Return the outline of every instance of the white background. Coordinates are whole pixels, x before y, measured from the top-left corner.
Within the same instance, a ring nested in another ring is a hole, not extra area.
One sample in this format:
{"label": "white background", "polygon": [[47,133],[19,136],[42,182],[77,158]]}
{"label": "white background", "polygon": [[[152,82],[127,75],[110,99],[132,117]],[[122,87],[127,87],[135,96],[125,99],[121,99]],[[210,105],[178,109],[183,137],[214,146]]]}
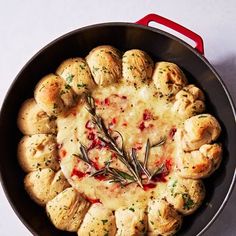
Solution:
{"label": "white background", "polygon": [[[146,15],[150,13],[157,13],[179,23],[201,35],[203,37],[205,45],[205,56],[214,66],[219,73],[226,84],[235,102],[236,100],[236,1],[232,0],[180,0],[176,1],[172,0],[102,0],[98,1],[94,0],[42,0],[38,1],[28,0],[10,0],[6,1],[0,0],[0,104],[1,104],[8,89],[15,76],[27,61],[40,49],[52,40],[65,33],[78,28],[95,23],[121,21],[126,22],[134,22]],[[10,236],[14,235],[23,236],[27,236],[31,235],[29,232],[18,219],[9,205],[0,186],[0,236]],[[236,226],[234,221],[235,217],[232,213],[236,211],[235,201],[236,197],[236,192],[235,190],[223,212],[215,223],[205,235],[222,235],[231,236],[236,235]]]}

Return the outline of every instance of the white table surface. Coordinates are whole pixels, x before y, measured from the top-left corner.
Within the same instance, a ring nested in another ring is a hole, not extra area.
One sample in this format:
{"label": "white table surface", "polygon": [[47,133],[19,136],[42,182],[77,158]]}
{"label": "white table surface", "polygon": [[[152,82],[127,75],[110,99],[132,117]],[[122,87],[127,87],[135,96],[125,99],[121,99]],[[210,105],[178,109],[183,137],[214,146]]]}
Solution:
{"label": "white table surface", "polygon": [[[205,45],[205,56],[214,66],[221,76],[229,90],[235,102],[236,100],[236,9],[236,1],[232,0],[180,0],[176,1],[172,0],[67,0],[42,0],[38,1],[28,0],[0,0],[0,106],[11,83],[19,71],[28,60],[40,49],[52,40],[65,33],[80,27],[96,23],[120,21],[127,22],[134,22],[149,13],[157,13],[175,21],[194,31],[203,37]],[[0,186],[0,236],[10,236],[14,235],[23,236],[27,236],[31,235],[30,233],[15,215],[8,202]],[[235,188],[228,203],[220,216],[205,235],[222,235],[231,236],[236,235],[236,225],[235,218],[233,214],[236,210],[236,191]]]}

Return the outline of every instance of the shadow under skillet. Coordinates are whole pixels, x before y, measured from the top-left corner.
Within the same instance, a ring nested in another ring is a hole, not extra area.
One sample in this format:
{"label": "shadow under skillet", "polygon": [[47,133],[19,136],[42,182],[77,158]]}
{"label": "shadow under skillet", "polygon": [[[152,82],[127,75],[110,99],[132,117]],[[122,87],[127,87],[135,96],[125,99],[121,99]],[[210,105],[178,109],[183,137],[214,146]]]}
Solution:
{"label": "shadow under skillet", "polygon": [[[235,236],[236,234],[235,214],[236,210],[236,186],[234,186],[234,188],[230,197],[225,207],[222,212],[212,225],[203,235],[206,236],[210,236],[214,235],[219,236]],[[235,105],[236,103],[236,55],[232,55],[217,63],[213,64],[214,67],[218,73],[220,75],[228,90]]]}

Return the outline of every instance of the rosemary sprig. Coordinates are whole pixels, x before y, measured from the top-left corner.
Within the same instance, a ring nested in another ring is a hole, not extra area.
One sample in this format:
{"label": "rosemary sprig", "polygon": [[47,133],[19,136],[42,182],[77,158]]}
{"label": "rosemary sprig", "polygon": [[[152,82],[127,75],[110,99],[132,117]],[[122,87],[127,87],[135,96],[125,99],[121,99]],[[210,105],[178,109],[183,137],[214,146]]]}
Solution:
{"label": "rosemary sprig", "polygon": [[166,168],[164,164],[163,164],[155,170],[152,174],[150,178],[151,179],[157,175],[162,173],[166,171]]}
{"label": "rosemary sprig", "polygon": [[[140,177],[131,164],[129,159],[129,155],[127,153],[124,149],[123,141],[123,137],[121,135],[122,144],[122,148],[120,148],[116,142],[112,137],[110,133],[111,132],[107,132],[106,138],[104,138],[100,136],[98,138],[108,146],[111,150],[117,154],[119,160],[125,165],[136,181],[140,186],[141,187],[143,187],[141,181]],[[117,133],[121,134],[117,131]],[[105,132],[104,133],[105,135]]]}
{"label": "rosemary sprig", "polygon": [[110,163],[112,162],[106,162],[104,167],[98,170],[95,169],[91,160],[89,159],[86,147],[82,144],[80,142],[81,148],[80,146],[81,155],[75,154],[72,155],[83,161],[89,165],[91,173],[90,172],[90,176],[94,177],[99,176],[108,176],[110,182],[115,182],[119,183],[123,186],[124,186],[133,182],[134,182],[134,178],[132,176],[125,172],[115,168],[110,167]]}
{"label": "rosemary sprig", "polygon": [[88,156],[87,148],[81,143],[80,144],[80,149],[82,156],[82,160],[86,162],[87,164],[91,165],[91,162]]}
{"label": "rosemary sprig", "polygon": [[117,130],[117,133],[119,133],[122,140],[122,147],[120,148],[117,143],[115,139],[113,138],[111,133],[107,128],[102,118],[103,117],[98,116],[96,112],[96,108],[94,100],[90,95],[86,95],[85,97],[87,105],[87,109],[90,114],[91,114],[93,123],[98,127],[100,132],[103,136],[99,136],[99,139],[102,141],[112,150],[118,155],[118,159],[126,166],[129,172],[130,172],[134,179],[139,185],[139,186],[143,188],[140,177],[133,167],[131,163],[130,164],[129,156],[125,150],[124,149],[123,139],[120,133]]}
{"label": "rosemary sprig", "polygon": [[145,153],[144,164],[144,168],[147,168],[147,164],[150,150],[150,142],[148,138],[146,145]]}
{"label": "rosemary sprig", "polygon": [[[147,167],[149,155],[150,155],[150,149],[154,147],[160,146],[164,144],[166,140],[166,137],[163,137],[156,143],[152,145],[150,145],[150,143],[149,138],[147,141],[145,151],[144,162],[143,164],[135,158],[136,160],[137,166],[139,166],[139,167],[148,178],[148,182],[149,181],[155,176],[165,171],[165,165],[163,164],[159,167],[151,174]],[[132,155],[135,157],[136,157],[136,155]]]}
{"label": "rosemary sprig", "polygon": [[150,181],[151,177],[150,173],[147,168],[148,160],[150,152],[150,142],[148,138],[146,145],[145,154],[143,168],[144,173],[145,173]]}
{"label": "rosemary sprig", "polygon": [[133,164],[133,168],[135,172],[138,177],[138,178],[141,183],[141,174],[142,174],[141,172],[140,163],[137,158],[136,151],[136,149],[132,148],[131,156],[132,164]]}
{"label": "rosemary sprig", "polygon": [[80,149],[81,155],[75,154],[76,153],[72,154],[72,155],[78,158],[84,162],[90,167],[90,171],[93,173],[97,171],[96,170],[94,166],[92,161],[90,159],[88,155],[88,151],[86,147],[81,143],[80,144]]}
{"label": "rosemary sprig", "polygon": [[107,176],[110,178],[110,182],[117,182],[121,184],[122,185],[126,185],[130,183],[134,182],[134,178],[132,176],[125,172],[115,168],[111,167],[110,166],[111,162],[106,162],[104,167],[101,169],[97,171],[90,175],[91,176],[95,177],[100,175]]}
{"label": "rosemary sprig", "polygon": [[[94,171],[90,176],[95,176],[100,175],[109,176],[111,182],[118,182],[122,184],[125,184],[133,182],[137,182],[138,185],[143,188],[142,179],[142,172],[147,176],[149,181],[155,176],[166,170],[164,164],[162,165],[156,170],[151,174],[147,167],[150,150],[151,148],[156,147],[163,145],[166,141],[166,137],[161,138],[161,140],[151,146],[149,139],[147,140],[145,152],[144,162],[142,163],[137,159],[136,149],[132,148],[131,153],[127,153],[125,149],[122,135],[117,131],[112,131],[114,132],[118,133],[121,139],[121,145],[118,145],[116,139],[112,137],[112,133],[113,132],[107,128],[101,116],[96,113],[96,108],[94,100],[92,96],[88,94],[85,94],[85,99],[87,106],[87,110],[92,117],[92,121],[97,127],[100,135],[98,137],[101,141],[105,143],[113,152],[117,154],[118,159],[127,167],[129,173],[121,171],[115,168],[110,167],[110,162],[106,163],[104,168]],[[88,156],[87,150],[85,146],[81,144],[80,150],[82,155],[82,159],[91,166],[91,162]]]}
{"label": "rosemary sprig", "polygon": [[145,164],[145,160],[144,159],[144,164],[139,161],[136,154],[136,150],[134,149],[132,149],[132,159],[134,163],[134,166],[137,170],[139,174],[141,181],[142,179],[142,173],[144,173],[148,178],[149,181],[150,179],[151,176],[149,171],[145,165],[147,164]]}
{"label": "rosemary sprig", "polygon": [[166,141],[167,137],[166,139],[166,136],[162,137],[157,143],[154,144],[153,143],[151,147],[153,148],[154,147],[162,146]]}

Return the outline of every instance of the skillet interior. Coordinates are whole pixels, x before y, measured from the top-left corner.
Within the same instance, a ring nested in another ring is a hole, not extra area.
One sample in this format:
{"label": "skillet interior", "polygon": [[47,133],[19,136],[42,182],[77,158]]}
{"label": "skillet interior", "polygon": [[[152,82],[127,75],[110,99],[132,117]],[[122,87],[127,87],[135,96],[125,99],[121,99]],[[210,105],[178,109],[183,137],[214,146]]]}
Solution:
{"label": "skillet interior", "polygon": [[8,199],[18,216],[34,235],[41,235],[45,236],[54,235],[76,235],[56,230],[49,221],[43,208],[38,206],[34,203],[30,199],[24,189],[23,182],[24,174],[17,162],[16,151],[17,144],[22,136],[16,126],[16,120],[18,111],[21,104],[25,99],[33,96],[33,91],[36,84],[40,78],[48,73],[53,72],[56,68],[64,59],[75,56],[86,56],[91,49],[101,44],[109,44],[121,50],[127,50],[133,48],[138,48],[144,50],[156,60],[162,60],[171,61],[181,66],[189,78],[189,82],[193,82],[203,89],[206,95],[210,112],[216,116],[221,123],[223,131],[221,137],[221,141],[224,146],[224,158],[219,170],[212,176],[204,181],[206,186],[207,192],[206,198],[200,209],[194,214],[185,218],[183,227],[178,235],[197,235],[213,218],[221,206],[233,182],[236,160],[233,153],[236,153],[235,115],[233,106],[229,98],[219,77],[212,68],[209,63],[189,46],[175,37],[156,29],[127,23],[110,23],[87,27],[74,31],[56,40],[44,48],[30,60],[18,75],[11,87],[7,95],[2,108],[0,120],[0,146],[1,150],[0,165],[2,183]]}

